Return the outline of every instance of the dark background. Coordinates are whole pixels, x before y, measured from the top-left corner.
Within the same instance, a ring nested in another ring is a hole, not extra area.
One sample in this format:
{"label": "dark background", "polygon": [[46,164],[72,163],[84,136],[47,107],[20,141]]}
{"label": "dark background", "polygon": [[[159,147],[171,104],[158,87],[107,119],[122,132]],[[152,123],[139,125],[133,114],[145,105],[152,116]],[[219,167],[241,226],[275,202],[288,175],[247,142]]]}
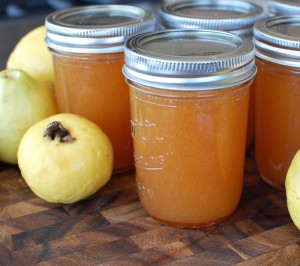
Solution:
{"label": "dark background", "polygon": [[37,15],[47,14],[52,11],[59,9],[71,7],[75,6],[79,6],[97,4],[135,4],[133,5],[145,4],[152,5],[161,1],[159,0],[144,1],[142,0],[122,0],[124,1],[116,0],[0,0],[0,21],[6,20]]}
{"label": "dark background", "polygon": [[5,69],[7,60],[10,53],[22,36],[37,26],[44,24],[45,17],[52,12],[60,9],[78,6],[101,4],[125,4],[136,5],[156,11],[157,7],[161,5],[161,0],[141,1],[143,0],[125,0],[121,1],[115,0],[0,0],[0,71]]}

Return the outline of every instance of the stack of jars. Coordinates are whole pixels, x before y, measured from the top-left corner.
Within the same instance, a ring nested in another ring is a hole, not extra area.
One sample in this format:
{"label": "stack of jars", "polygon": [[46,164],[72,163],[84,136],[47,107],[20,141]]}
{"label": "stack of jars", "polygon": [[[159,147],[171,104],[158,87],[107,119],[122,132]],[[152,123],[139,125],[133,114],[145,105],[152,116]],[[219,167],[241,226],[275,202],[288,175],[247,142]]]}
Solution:
{"label": "stack of jars", "polygon": [[112,142],[115,154],[114,173],[121,173],[135,169],[138,194],[144,208],[152,216],[161,221],[172,225],[186,227],[202,227],[221,222],[232,214],[240,201],[243,184],[245,153],[255,135],[256,156],[260,173],[267,182],[277,187],[283,187],[286,168],[300,145],[300,117],[297,112],[297,104],[300,60],[299,43],[299,32],[300,18],[292,16],[263,18],[264,10],[261,6],[245,1],[199,1],[193,0],[183,1],[175,0],[164,3],[157,14],[137,6],[119,5],[98,5],[60,10],[49,15],[46,20],[47,34],[47,43],[54,59],[56,98],[60,112],[70,112],[84,116],[98,124],[106,133]]}

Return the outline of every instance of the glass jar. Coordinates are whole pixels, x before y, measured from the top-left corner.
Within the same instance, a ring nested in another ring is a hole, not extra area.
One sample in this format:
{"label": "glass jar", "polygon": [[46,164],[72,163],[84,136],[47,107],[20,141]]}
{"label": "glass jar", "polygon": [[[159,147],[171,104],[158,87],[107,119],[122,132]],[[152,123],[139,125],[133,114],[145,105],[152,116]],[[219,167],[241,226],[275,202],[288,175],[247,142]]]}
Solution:
{"label": "glass jar", "polygon": [[[175,1],[171,1],[164,4],[161,8],[159,15],[161,25],[165,28],[172,29],[172,28],[181,29],[206,29],[230,31],[230,32],[252,38],[253,28],[254,23],[264,16],[264,9],[260,6],[250,2],[242,1],[231,1],[227,0],[223,1],[207,0],[203,1],[191,0],[179,0]],[[254,137],[254,126],[255,122],[254,119],[255,116],[254,111],[254,90],[251,88],[248,119],[247,134],[247,147],[249,147]]]}
{"label": "glass jar", "polygon": [[300,4],[299,0],[269,0],[268,3],[269,16],[276,15],[295,15],[300,14]]}
{"label": "glass jar", "polygon": [[114,173],[124,172],[134,167],[132,140],[130,130],[129,90],[122,73],[122,67],[124,63],[124,54],[123,50],[124,42],[133,35],[143,32],[153,31],[155,27],[155,17],[153,13],[137,7],[122,5],[96,5],[92,6],[78,7],[57,11],[51,14],[46,18],[47,36],[46,41],[53,55],[55,75],[55,89],[59,112],[69,112],[84,116],[99,125],[108,136],[112,143],[114,150]]}
{"label": "glass jar", "polygon": [[254,61],[254,49],[251,41],[227,32],[204,30],[167,30],[137,35],[125,43],[125,64],[123,71],[130,88],[131,118],[137,186],[140,200],[145,209],[150,215],[163,222],[179,227],[203,227],[222,221],[232,214],[239,202],[242,190],[244,167],[244,158],[249,98],[249,88],[256,69]]}
{"label": "glass jar", "polygon": [[263,179],[269,184],[280,189],[285,189],[285,179],[289,165],[296,152],[300,147],[300,119],[299,106],[300,92],[299,88],[300,80],[300,16],[281,16],[279,17],[271,17],[256,23],[254,29],[254,41],[256,48],[256,52],[258,72],[255,79],[256,109],[255,111],[256,115],[255,119],[256,123],[255,146],[256,160],[259,172]]}

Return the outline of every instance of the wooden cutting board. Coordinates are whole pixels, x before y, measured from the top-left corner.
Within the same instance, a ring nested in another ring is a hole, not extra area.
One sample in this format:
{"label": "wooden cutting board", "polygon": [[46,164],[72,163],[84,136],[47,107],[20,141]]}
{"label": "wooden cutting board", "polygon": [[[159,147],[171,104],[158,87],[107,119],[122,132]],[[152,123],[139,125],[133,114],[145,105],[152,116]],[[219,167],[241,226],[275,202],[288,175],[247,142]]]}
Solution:
{"label": "wooden cutting board", "polygon": [[90,198],[78,203],[70,205],[49,204],[35,196],[28,187],[20,175],[18,168],[4,164],[0,164],[0,265],[149,265],[275,265],[300,265],[300,232],[291,221],[286,204],[285,192],[279,191],[265,184],[260,178],[257,172],[253,156],[248,155],[246,161],[243,195],[239,206],[235,213],[227,220],[221,224],[203,229],[180,229],[161,224],[147,215],[139,202],[136,190],[134,172],[113,176],[110,182],[102,189]]}

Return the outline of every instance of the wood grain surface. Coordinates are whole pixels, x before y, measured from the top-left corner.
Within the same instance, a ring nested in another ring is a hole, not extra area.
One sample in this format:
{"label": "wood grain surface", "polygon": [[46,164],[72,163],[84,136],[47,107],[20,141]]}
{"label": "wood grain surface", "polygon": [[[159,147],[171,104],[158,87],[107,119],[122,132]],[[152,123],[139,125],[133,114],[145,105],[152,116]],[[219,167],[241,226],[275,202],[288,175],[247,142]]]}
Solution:
{"label": "wood grain surface", "polygon": [[30,190],[21,176],[18,168],[0,163],[0,265],[167,265],[300,265],[300,231],[294,226],[287,210],[285,192],[274,189],[263,182],[257,172],[253,156],[248,154],[246,160],[243,196],[237,210],[229,219],[218,225],[202,229],[180,229],[161,224],[147,215],[139,202],[136,190],[134,172],[120,175],[114,175],[108,184],[91,197],[78,203],[69,205],[51,204],[36,197]]}

